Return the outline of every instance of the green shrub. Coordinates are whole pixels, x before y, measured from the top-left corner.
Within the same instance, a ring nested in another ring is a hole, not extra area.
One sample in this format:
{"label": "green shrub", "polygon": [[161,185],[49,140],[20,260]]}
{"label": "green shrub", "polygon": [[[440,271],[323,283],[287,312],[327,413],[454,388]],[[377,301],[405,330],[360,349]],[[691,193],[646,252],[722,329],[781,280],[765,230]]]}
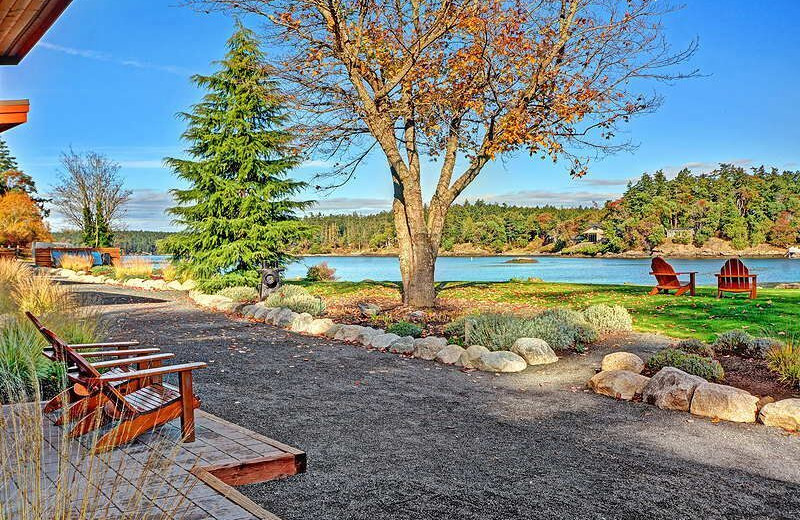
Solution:
{"label": "green shrub", "polygon": [[598,304],[590,306],[583,311],[583,316],[587,322],[595,328],[597,332],[602,334],[620,331],[631,331],[633,327],[632,317],[624,307],[617,305]]}
{"label": "green shrub", "polygon": [[286,285],[281,287],[269,295],[265,301],[267,306],[272,307],[286,307],[297,313],[305,312],[315,316],[323,314],[326,308],[325,302],[320,297],[311,295],[307,290],[302,287],[295,285]]}
{"label": "green shrub", "polygon": [[713,358],[715,353],[712,347],[697,339],[685,339],[678,342],[673,348],[683,351],[687,353],[696,354],[704,357]]}
{"label": "green shrub", "polygon": [[416,338],[420,337],[422,333],[422,327],[416,324],[405,321],[400,321],[393,324],[386,328],[386,332],[395,334],[399,336],[410,336]]}
{"label": "green shrub", "polygon": [[724,377],[724,371],[719,362],[710,358],[684,352],[684,351],[672,348],[666,348],[651,356],[647,363],[648,368],[655,372],[667,366],[676,368],[685,372],[713,381],[722,381]]}
{"label": "green shrub", "polygon": [[718,337],[714,345],[714,349],[717,353],[724,354],[733,354],[745,357],[759,359],[764,359],[766,353],[776,346],[782,344],[774,338],[762,337],[756,338],[742,330],[733,330],[718,335]]}
{"label": "green shrub", "polygon": [[175,273],[176,279],[193,279],[198,281],[198,288],[208,294],[216,294],[217,292],[229,287],[259,287],[261,282],[260,275],[257,271],[239,271],[205,278],[199,277],[187,267],[180,265]]}
{"label": "green shrub", "polygon": [[258,300],[259,296],[258,291],[252,287],[244,286],[231,286],[233,287],[228,287],[221,290],[216,293],[218,295],[230,298],[235,301],[240,302],[253,302]]}
{"label": "green shrub", "polygon": [[757,359],[765,359],[768,352],[783,345],[783,343],[775,338],[763,337],[759,337],[753,339],[745,356]]}
{"label": "green shrub", "polygon": [[100,266],[95,266],[91,268],[91,274],[95,276],[114,276],[114,270],[113,266],[107,265],[98,265]]}
{"label": "green shrub", "polygon": [[772,347],[765,355],[769,368],[779,374],[782,380],[800,387],[800,346],[792,342],[785,344],[778,344]]}
{"label": "green shrub", "polygon": [[[484,345],[491,350],[508,350],[518,338],[531,337],[544,339],[552,348],[561,350],[572,348],[579,350],[597,340],[597,331],[585,320],[580,312],[564,308],[545,310],[531,317],[522,317],[509,314],[490,313],[464,316],[445,326],[445,333],[466,340],[467,343]],[[468,337],[465,331],[469,328]]]}
{"label": "green shrub", "polygon": [[732,330],[719,334],[713,346],[716,353],[721,354],[730,354],[743,355],[751,349],[753,338],[754,337],[742,330]]}
{"label": "green shrub", "polygon": [[309,281],[315,282],[330,281],[334,281],[336,278],[335,273],[335,269],[328,266],[327,262],[322,262],[322,263],[314,265],[308,268],[306,278]]}

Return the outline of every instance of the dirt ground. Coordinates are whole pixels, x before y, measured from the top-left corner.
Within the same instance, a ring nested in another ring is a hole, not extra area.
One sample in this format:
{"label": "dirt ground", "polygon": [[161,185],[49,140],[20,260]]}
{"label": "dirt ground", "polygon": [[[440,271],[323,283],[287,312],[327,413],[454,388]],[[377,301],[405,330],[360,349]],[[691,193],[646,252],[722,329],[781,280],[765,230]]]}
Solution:
{"label": "dirt ground", "polygon": [[650,354],[668,342],[660,336],[632,334],[607,339],[585,356],[570,356],[552,365],[530,368],[519,374],[496,376],[368,350],[338,342],[304,336],[202,310],[168,293],[153,293],[98,286],[84,286],[101,300],[109,340],[133,339],[177,353],[177,361],[207,360],[210,368],[196,372],[196,389],[206,411],[307,451],[308,473],[293,478],[240,488],[247,495],[284,519],[565,519],[800,518],[800,436],[761,426],[708,421],[685,413],[668,412],[639,403],[619,402],[587,392],[584,387],[605,353],[620,349]]}

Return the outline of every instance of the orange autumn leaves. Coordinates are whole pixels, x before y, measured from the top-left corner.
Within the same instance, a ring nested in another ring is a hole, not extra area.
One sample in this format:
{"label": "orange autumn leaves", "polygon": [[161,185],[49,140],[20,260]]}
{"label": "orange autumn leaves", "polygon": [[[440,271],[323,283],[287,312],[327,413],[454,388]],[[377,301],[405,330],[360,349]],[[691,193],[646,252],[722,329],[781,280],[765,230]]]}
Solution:
{"label": "orange autumn leaves", "polygon": [[50,238],[50,233],[42,218],[40,209],[28,194],[22,191],[12,190],[0,197],[0,246],[23,246],[38,240],[46,240]]}

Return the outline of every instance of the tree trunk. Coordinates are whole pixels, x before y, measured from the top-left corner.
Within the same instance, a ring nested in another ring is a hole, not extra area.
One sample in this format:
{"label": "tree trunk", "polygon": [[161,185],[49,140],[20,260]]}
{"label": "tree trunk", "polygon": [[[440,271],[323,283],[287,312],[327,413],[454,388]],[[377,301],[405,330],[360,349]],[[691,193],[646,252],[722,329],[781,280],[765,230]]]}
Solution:
{"label": "tree trunk", "polygon": [[434,271],[439,244],[432,241],[426,223],[419,186],[408,186],[404,189],[399,182],[395,182],[395,198],[393,204],[393,214],[399,248],[399,259],[403,288],[403,303],[408,306],[424,308],[434,307],[435,302]]}

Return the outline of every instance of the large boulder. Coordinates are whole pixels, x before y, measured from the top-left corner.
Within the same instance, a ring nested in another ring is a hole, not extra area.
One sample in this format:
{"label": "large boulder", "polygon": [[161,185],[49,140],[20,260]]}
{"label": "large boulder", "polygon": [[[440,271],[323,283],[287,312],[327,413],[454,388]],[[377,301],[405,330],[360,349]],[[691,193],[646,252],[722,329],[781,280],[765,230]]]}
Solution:
{"label": "large boulder", "polygon": [[414,352],[414,357],[427,360],[434,360],[439,351],[447,345],[447,341],[444,337],[429,336],[422,338],[417,338],[414,342],[415,349]]}
{"label": "large boulder", "polygon": [[342,325],[335,334],[334,339],[344,341],[352,342],[356,342],[357,338],[362,334],[364,327],[357,325]]}
{"label": "large boulder", "polygon": [[505,373],[518,372],[526,369],[528,365],[524,358],[510,351],[490,351],[482,354],[474,363],[476,368],[483,371],[492,372],[501,372]]}
{"label": "large boulder", "polygon": [[539,338],[519,338],[514,343],[510,351],[515,353],[525,359],[528,365],[540,365],[554,363],[559,359],[547,342]]}
{"label": "large boulder", "polygon": [[260,308],[259,307],[253,304],[254,305],[245,305],[240,311],[242,315],[249,318],[254,316],[256,310]]}
{"label": "large boulder", "polygon": [[601,371],[625,370],[639,374],[644,370],[645,364],[641,358],[635,354],[627,352],[617,352],[605,355],[601,363]]}
{"label": "large boulder", "polygon": [[131,278],[126,280],[125,280],[122,285],[127,287],[138,288],[143,288],[143,286],[144,280],[139,278]]}
{"label": "large boulder", "polygon": [[220,311],[228,313],[237,313],[241,310],[245,303],[242,302],[232,301],[226,302],[221,302],[216,304],[215,308]]}
{"label": "large boulder", "polygon": [[167,288],[170,290],[178,291],[182,291],[186,290],[181,282],[180,282],[176,280],[171,281],[167,283]]}
{"label": "large boulder", "polygon": [[256,306],[255,310],[253,312],[252,316],[251,316],[253,320],[264,322],[269,314],[275,310],[274,308]]}
{"label": "large boulder", "polygon": [[369,342],[367,346],[382,350],[387,348],[393,343],[401,337],[397,334],[389,333],[385,333],[383,334],[378,334],[371,337]]}
{"label": "large boulder", "polygon": [[187,280],[183,282],[181,286],[181,290],[186,291],[192,291],[196,289],[197,288],[197,284],[195,281],[191,280]]}
{"label": "large boulder", "polygon": [[381,329],[377,329],[370,327],[364,326],[358,335],[356,336],[355,341],[360,344],[367,346],[371,346],[371,342],[373,337],[385,334],[385,330]]}
{"label": "large boulder", "polygon": [[334,339],[344,325],[336,323],[333,323],[327,330],[322,333],[325,337],[330,339]]}
{"label": "large boulder", "polygon": [[791,431],[800,431],[800,398],[790,398],[767,404],[762,407],[759,416],[760,421],[767,426],[779,427]]}
{"label": "large boulder", "polygon": [[490,352],[490,351],[487,347],[480,345],[471,345],[464,350],[457,364],[462,366],[465,368],[476,368],[475,362],[485,353]]}
{"label": "large boulder", "polygon": [[444,364],[452,365],[458,363],[462,354],[466,351],[462,346],[451,344],[446,346],[439,351],[436,356],[436,360]]}
{"label": "large boulder", "polygon": [[644,402],[655,405],[662,409],[685,411],[689,411],[693,395],[697,386],[706,382],[703,378],[689,374],[673,367],[664,367],[653,376],[642,391],[642,397]]}
{"label": "large boulder", "polygon": [[709,382],[697,385],[691,403],[690,412],[695,415],[736,422],[752,423],[756,421],[758,399],[747,391],[733,387]]}
{"label": "large boulder", "polygon": [[610,370],[602,371],[594,375],[588,382],[588,386],[596,393],[616,398],[617,399],[629,400],[633,399],[635,395],[641,394],[648,382],[649,378],[633,372],[621,369]]}
{"label": "large boulder", "polygon": [[308,334],[319,335],[326,334],[335,324],[331,319],[327,318],[323,318],[319,319],[315,319],[308,325],[307,330]]}
{"label": "large boulder", "polygon": [[312,315],[304,312],[297,315],[291,323],[289,327],[291,331],[296,332],[303,333],[307,332],[310,325],[314,319]]}
{"label": "large boulder", "polygon": [[388,348],[389,352],[397,354],[401,354],[410,355],[414,353],[415,349],[414,338],[410,336],[403,336],[391,343]]}
{"label": "large boulder", "polygon": [[359,303],[358,306],[360,313],[365,317],[370,317],[375,316],[380,313],[381,309],[378,305],[371,303]]}
{"label": "large boulder", "polygon": [[145,280],[142,284],[142,288],[152,290],[167,290],[167,285],[165,281],[160,279],[156,279],[154,280]]}
{"label": "large boulder", "polygon": [[272,317],[272,325],[279,327],[289,327],[298,315],[298,313],[296,313],[290,309],[282,307],[280,311],[275,313]]}

